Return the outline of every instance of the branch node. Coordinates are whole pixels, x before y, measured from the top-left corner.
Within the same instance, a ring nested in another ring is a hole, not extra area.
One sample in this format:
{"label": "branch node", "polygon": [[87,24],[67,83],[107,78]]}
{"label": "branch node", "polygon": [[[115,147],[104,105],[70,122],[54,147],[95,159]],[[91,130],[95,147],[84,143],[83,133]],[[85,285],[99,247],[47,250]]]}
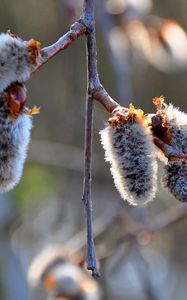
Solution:
{"label": "branch node", "polygon": [[93,93],[93,95],[94,99],[101,103],[106,109],[109,113],[113,113],[111,112],[116,108],[121,106],[115,101],[115,100],[110,97],[110,96],[106,91],[102,85],[100,84],[99,88],[94,90]]}
{"label": "branch node", "polygon": [[[82,20],[81,18],[80,20],[79,20],[73,24],[71,25],[70,30],[70,36],[71,36],[74,41],[77,37],[78,37],[86,32],[86,27],[83,21]],[[75,36],[74,40],[73,38]]]}

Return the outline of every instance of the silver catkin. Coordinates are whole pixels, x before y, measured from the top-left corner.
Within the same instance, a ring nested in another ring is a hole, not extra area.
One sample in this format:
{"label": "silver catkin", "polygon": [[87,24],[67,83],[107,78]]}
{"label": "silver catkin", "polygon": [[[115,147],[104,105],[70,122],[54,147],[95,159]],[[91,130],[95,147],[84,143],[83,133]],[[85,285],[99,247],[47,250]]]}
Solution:
{"label": "silver catkin", "polygon": [[28,146],[30,138],[30,133],[32,126],[32,121],[31,117],[23,114],[19,115],[16,120],[11,120],[8,116],[7,103],[6,99],[7,95],[6,92],[0,93],[0,193],[6,192],[10,190],[19,182],[23,169],[23,165],[26,157],[27,151]]}
{"label": "silver catkin", "polygon": [[133,205],[144,204],[152,200],[155,195],[157,184],[157,165],[155,155],[155,149],[148,131],[139,123],[134,120],[130,119],[125,123],[114,126],[107,125],[105,129],[100,132],[102,145],[105,151],[105,158],[111,165],[111,171],[114,181],[116,187],[124,200],[126,200]]}
{"label": "silver catkin", "polygon": [[162,183],[164,187],[167,187],[171,194],[177,199],[182,202],[187,202],[187,161],[183,159],[178,159],[170,161],[169,161],[165,168],[164,174],[162,179]]}
{"label": "silver catkin", "polygon": [[167,124],[171,133],[172,138],[169,144],[170,145],[182,152],[185,155],[187,155],[187,114],[186,114],[173,106],[174,105],[170,104],[169,105],[166,112],[166,116]]}
{"label": "silver catkin", "polygon": [[[173,196],[180,201],[187,202],[187,163],[186,159],[176,159],[174,160],[169,160],[164,169],[164,173],[161,181],[164,187],[168,188],[168,189]],[[181,152],[185,156],[187,156],[187,115],[183,112],[176,108],[170,103],[166,112],[166,116],[167,124],[169,127],[170,132],[172,137],[169,145]]]}
{"label": "silver catkin", "polygon": [[0,92],[4,91],[9,85],[15,82],[22,82],[29,79],[32,69],[31,58],[32,60],[32,52],[28,51],[27,42],[19,38],[13,38],[10,34],[6,33],[1,33],[0,36]]}
{"label": "silver catkin", "polygon": [[[19,181],[23,170],[23,166],[26,156],[30,137],[30,133],[32,126],[32,120],[30,116],[26,115],[20,111],[17,114],[16,118],[12,119],[10,109],[8,105],[9,98],[8,89],[17,84],[21,84],[30,77],[33,69],[33,65],[37,64],[37,59],[40,54],[39,49],[39,43],[33,39],[28,42],[23,40],[17,36],[9,33],[0,33],[0,192],[6,192],[12,189]],[[15,100],[16,105],[19,105],[20,99]]]}

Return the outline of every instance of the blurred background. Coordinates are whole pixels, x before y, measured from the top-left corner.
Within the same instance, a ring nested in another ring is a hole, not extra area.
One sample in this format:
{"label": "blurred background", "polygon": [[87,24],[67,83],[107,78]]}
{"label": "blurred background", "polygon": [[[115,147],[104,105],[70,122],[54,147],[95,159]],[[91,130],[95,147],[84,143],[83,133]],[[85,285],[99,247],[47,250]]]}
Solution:
{"label": "blurred background", "polygon": [[[92,185],[93,213],[95,222],[96,252],[99,259],[102,277],[94,284],[98,294],[90,298],[85,295],[81,298],[55,293],[54,287],[46,289],[42,284],[41,272],[35,270],[41,266],[38,258],[35,268],[29,269],[35,257],[50,246],[50,254],[57,246],[61,249],[68,247],[70,253],[77,252],[80,257],[85,250],[84,211],[82,202],[84,135],[86,80],[86,63],[85,38],[81,37],[67,50],[59,54],[34,75],[27,84],[28,92],[28,106],[38,105],[42,112],[34,118],[34,125],[28,157],[21,181],[13,191],[0,196],[0,299],[5,300],[85,299],[128,300],[187,300],[187,294],[187,223],[185,217],[187,209],[186,205],[180,203],[159,185],[156,200],[144,207],[132,207],[122,201],[113,184],[108,164],[104,162],[104,154],[100,142],[99,132],[107,120],[108,114],[99,104],[95,105],[94,127]],[[131,102],[146,112],[154,112],[152,97],[163,95],[167,102],[171,102],[183,111],[187,110],[187,92],[186,88],[187,68],[187,2],[183,0],[153,0],[98,0],[96,7],[96,20],[98,52],[98,66],[101,82],[112,97],[125,106]],[[68,30],[70,25],[80,16],[83,0],[47,0],[43,1],[29,0],[1,0],[0,21],[1,31],[5,32],[9,29],[26,40],[34,38],[40,41],[43,47],[53,43]],[[76,260],[77,266],[82,263],[83,258]],[[62,257],[69,258],[62,250]],[[158,174],[162,174],[162,164]],[[83,274],[90,278],[88,273]]]}

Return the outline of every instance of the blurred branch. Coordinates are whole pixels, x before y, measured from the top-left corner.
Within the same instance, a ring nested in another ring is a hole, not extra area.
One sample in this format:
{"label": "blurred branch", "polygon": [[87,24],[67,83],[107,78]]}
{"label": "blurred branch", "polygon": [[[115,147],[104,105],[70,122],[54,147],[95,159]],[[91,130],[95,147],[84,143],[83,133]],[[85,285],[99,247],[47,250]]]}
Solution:
{"label": "blurred branch", "polygon": [[111,16],[107,13],[105,6],[105,4],[103,0],[98,0],[96,1],[97,5],[97,10],[98,22],[100,25],[101,30],[103,34],[102,33],[102,38],[104,41],[106,46],[104,50],[108,52],[109,62],[111,64],[112,68],[116,81],[117,95],[119,99],[120,99],[124,106],[128,106],[129,99],[132,99],[132,91],[129,78],[129,68],[127,62],[121,56],[116,54],[113,50],[109,42],[110,38],[110,31],[114,28],[115,24],[114,26]]}
{"label": "blurred branch", "polygon": [[169,208],[169,209],[163,212],[162,212],[155,217],[148,227],[148,229],[147,230],[152,233],[155,233],[169,228],[180,221],[184,219],[187,215],[187,206],[179,205],[177,205],[177,206]]}
{"label": "blurred branch", "polygon": [[121,236],[117,242],[118,244],[129,240],[133,238],[137,239],[141,236],[145,236],[151,234],[156,234],[170,228],[175,224],[179,222],[184,219],[187,215],[187,206],[177,205],[177,206],[167,209],[167,210],[160,213],[154,218],[147,223],[149,224],[144,224],[140,222],[136,222],[129,214],[123,213],[121,216],[121,220],[120,225],[124,226],[126,230],[125,234]]}
{"label": "blurred branch", "polygon": [[139,263],[137,263],[138,271],[137,269],[137,274],[140,282],[146,294],[146,299],[157,300],[158,298],[153,286],[151,280],[148,270],[149,267],[141,252],[141,250],[138,244],[139,243],[135,243],[135,247],[133,249],[135,252],[136,256],[139,261]]}
{"label": "blurred branch", "polygon": [[[94,233],[94,238],[95,238],[101,235],[107,230],[108,230],[109,226],[111,226],[119,216],[119,212],[121,211],[118,206],[115,208],[106,210],[105,213],[100,216],[100,217],[93,221]],[[85,235],[85,229],[83,229],[74,236],[74,237],[67,241],[66,245],[64,246],[67,247],[69,249],[74,249],[74,251],[78,251],[85,247],[86,242]]]}
{"label": "blurred branch", "polygon": [[[99,259],[104,259],[110,255],[118,248],[120,244],[133,240],[138,241],[142,237],[146,237],[146,235],[156,234],[163,231],[171,228],[172,226],[181,221],[187,216],[187,206],[178,205],[164,211],[160,213],[154,218],[150,220],[145,224],[142,222],[136,221],[132,215],[127,211],[122,211],[121,207],[116,207],[111,210],[107,210],[97,219],[93,221],[94,229],[94,239],[98,238],[104,234],[108,230],[110,226],[115,224],[115,223],[120,225],[120,228],[124,228],[125,231],[118,237],[114,241],[110,240],[111,245],[106,247],[102,245],[98,245],[98,255]],[[65,243],[64,247],[69,249],[73,249],[73,252],[77,252],[84,248],[86,244],[85,233],[85,229],[83,229],[73,237]]]}
{"label": "blurred branch", "polygon": [[[28,160],[31,162],[49,165],[50,166],[60,167],[68,169],[79,172],[83,173],[83,156],[82,158],[83,149],[75,146],[64,144],[54,142],[47,140],[37,140],[33,139],[29,151]],[[103,176],[105,174],[105,170],[100,168],[102,163],[100,156],[94,153],[93,157],[94,161],[93,168],[94,173],[98,176]]]}

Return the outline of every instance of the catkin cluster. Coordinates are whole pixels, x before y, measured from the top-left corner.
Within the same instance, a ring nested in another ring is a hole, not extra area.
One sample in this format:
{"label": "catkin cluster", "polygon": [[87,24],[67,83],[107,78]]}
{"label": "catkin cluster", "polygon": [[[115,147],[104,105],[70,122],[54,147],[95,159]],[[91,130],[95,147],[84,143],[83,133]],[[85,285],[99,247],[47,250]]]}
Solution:
{"label": "catkin cluster", "polygon": [[30,133],[32,126],[32,121],[30,116],[33,112],[25,108],[26,96],[26,89],[23,82],[30,77],[33,67],[37,63],[37,59],[39,56],[39,44],[36,40],[31,40],[28,42],[24,41],[17,36],[9,32],[0,34],[0,192],[5,192],[10,190],[19,182],[22,172],[30,137]]}
{"label": "catkin cluster", "polygon": [[[101,142],[105,151],[105,159],[111,164],[111,171],[115,185],[123,199],[134,205],[144,204],[152,200],[155,196],[157,185],[157,175],[156,148],[153,142],[153,138],[157,137],[160,141],[163,147],[162,151],[164,152],[164,145],[174,150],[167,158],[167,162],[165,166],[162,181],[163,186],[168,188],[172,195],[179,200],[183,202],[187,202],[187,115],[171,105],[167,106],[164,102],[163,96],[154,99],[154,103],[157,107],[157,113],[154,115],[146,115],[140,110],[135,110],[131,104],[129,109],[123,108],[116,109],[113,113],[113,117],[109,119],[108,124],[100,133],[101,137]],[[178,153],[177,157],[171,154]]]}

